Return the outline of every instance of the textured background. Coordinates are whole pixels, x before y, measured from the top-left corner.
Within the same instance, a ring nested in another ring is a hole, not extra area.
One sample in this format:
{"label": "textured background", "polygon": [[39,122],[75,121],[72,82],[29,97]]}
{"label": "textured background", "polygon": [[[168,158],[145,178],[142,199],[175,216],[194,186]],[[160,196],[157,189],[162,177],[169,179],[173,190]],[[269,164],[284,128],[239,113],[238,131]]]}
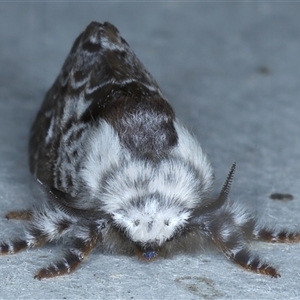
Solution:
{"label": "textured background", "polygon": [[[90,3],[0,3],[0,213],[1,238],[6,238],[21,231],[24,224],[5,220],[5,212],[27,206],[32,201],[31,180],[27,164],[27,139],[30,126],[46,91],[55,79],[74,40],[90,21],[109,21],[118,27],[123,36],[156,79],[181,120],[197,135],[203,148],[210,158],[216,174],[216,191],[220,188],[232,163],[237,161],[237,171],[231,194],[234,201],[242,201],[269,224],[299,229],[300,195],[300,120],[299,116],[300,108],[300,3],[178,3]],[[220,299],[224,298],[241,299],[295,299],[300,297],[299,275],[300,261],[300,245],[278,245],[254,243],[252,248],[280,268],[282,278],[275,279],[247,272],[235,266],[218,253],[201,253],[193,257],[183,255],[145,265],[134,258],[106,256],[95,253],[73,275],[42,281],[33,280],[33,275],[36,270],[54,259],[61,251],[60,245],[52,245],[39,249],[26,251],[15,256],[4,256],[0,258],[0,299]],[[284,202],[270,200],[269,195],[275,192],[291,193],[294,197],[294,201]]]}

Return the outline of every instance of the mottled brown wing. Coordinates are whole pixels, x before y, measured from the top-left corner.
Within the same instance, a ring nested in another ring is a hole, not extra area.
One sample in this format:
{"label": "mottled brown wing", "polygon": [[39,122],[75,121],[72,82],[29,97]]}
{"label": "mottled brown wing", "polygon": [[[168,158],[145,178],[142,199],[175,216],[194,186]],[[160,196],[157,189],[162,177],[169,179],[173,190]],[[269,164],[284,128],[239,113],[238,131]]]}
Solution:
{"label": "mottled brown wing", "polygon": [[[93,21],[76,40],[70,52],[56,81],[48,92],[32,127],[29,145],[29,159],[31,172],[42,182],[49,187],[53,187],[71,196],[76,196],[78,185],[73,175],[80,167],[82,159],[79,154],[80,141],[85,138],[86,133],[100,117],[109,120],[118,130],[126,130],[122,125],[114,123],[113,119],[118,119],[127,109],[135,111],[147,111],[158,116],[163,108],[167,114],[155,123],[146,120],[136,125],[140,127],[132,132],[133,140],[136,133],[144,137],[146,129],[155,132],[163,127],[170,130],[168,146],[174,144],[176,140],[172,121],[174,117],[174,113],[169,105],[163,98],[155,81],[136,56],[114,26],[108,23],[100,24]],[[134,151],[140,148],[138,144],[133,146],[132,141],[125,141]],[[153,148],[151,137],[146,138],[142,142]],[[160,151],[166,145],[157,143],[159,149],[155,152]],[[134,101],[126,101],[131,98]]]}

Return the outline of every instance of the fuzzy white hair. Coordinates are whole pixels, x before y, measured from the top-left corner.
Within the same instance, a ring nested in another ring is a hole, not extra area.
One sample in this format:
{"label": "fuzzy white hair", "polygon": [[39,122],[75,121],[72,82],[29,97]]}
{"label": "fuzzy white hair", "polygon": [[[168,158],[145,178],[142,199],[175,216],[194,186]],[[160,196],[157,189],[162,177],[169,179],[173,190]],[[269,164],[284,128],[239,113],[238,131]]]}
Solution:
{"label": "fuzzy white hair", "polygon": [[156,164],[150,163],[132,156],[127,149],[122,148],[118,135],[109,123],[101,121],[98,128],[91,135],[89,139],[90,147],[82,173],[82,180],[87,187],[94,207],[96,202],[99,201],[99,208],[112,216],[115,224],[125,230],[126,234],[134,241],[143,243],[154,242],[161,244],[173,236],[175,232],[185,224],[190,216],[190,212],[201,203],[203,197],[211,188],[213,180],[213,173],[209,162],[195,138],[177,121],[175,125],[178,136],[178,146],[174,147],[169,157]]}

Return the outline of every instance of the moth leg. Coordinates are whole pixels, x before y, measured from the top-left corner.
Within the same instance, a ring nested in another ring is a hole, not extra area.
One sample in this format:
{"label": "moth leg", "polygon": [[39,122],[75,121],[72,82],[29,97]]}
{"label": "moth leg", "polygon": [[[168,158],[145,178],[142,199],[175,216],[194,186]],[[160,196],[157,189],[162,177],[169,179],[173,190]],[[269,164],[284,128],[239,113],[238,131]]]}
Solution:
{"label": "moth leg", "polygon": [[95,247],[102,236],[101,231],[104,227],[100,225],[101,227],[93,225],[86,229],[89,230],[82,231],[78,234],[81,236],[73,240],[66,252],[63,258],[51,264],[46,267],[39,270],[33,278],[40,280],[44,278],[49,278],[63,275],[68,274],[74,271],[88,256]]}
{"label": "moth leg", "polygon": [[258,255],[252,253],[248,247],[244,239],[241,231],[228,226],[220,225],[218,228],[217,224],[212,224],[216,226],[214,227],[212,226],[213,231],[204,225],[202,225],[202,230],[204,229],[205,234],[212,240],[219,249],[223,252],[226,257],[236,264],[248,270],[261,274],[268,275],[275,278],[280,277],[280,275],[277,270],[266,262],[261,259]]}
{"label": "moth leg", "polygon": [[19,210],[17,211],[11,211],[8,213],[7,213],[5,217],[8,219],[25,220],[31,220],[32,218],[33,212],[30,210]]}
{"label": "moth leg", "polygon": [[295,243],[300,242],[300,232],[293,232],[283,229],[279,230],[267,228],[267,227],[256,226],[253,231],[253,239],[254,239],[267,242],[276,243]]}
{"label": "moth leg", "polygon": [[24,233],[21,238],[19,237],[13,240],[9,241],[4,241],[0,242],[0,255],[13,254],[26,249],[39,247],[47,243],[60,238],[72,230],[76,224],[77,220],[76,218],[72,218],[59,210],[59,214],[56,210],[50,210],[46,212],[45,211],[35,212],[32,216]]}
{"label": "moth leg", "polygon": [[232,261],[237,264],[246,269],[260,274],[268,275],[275,278],[281,277],[280,273],[273,267],[266,262],[261,259],[258,255],[251,253],[251,252],[245,245],[243,248],[237,249],[232,249],[223,247],[223,251],[226,256]]}
{"label": "moth leg", "polygon": [[8,241],[1,241],[0,244],[0,255],[15,254],[26,249],[39,247],[45,245],[43,244],[47,243],[47,238],[44,236],[38,234],[40,233],[36,230],[32,231],[26,231],[24,237],[25,238],[16,238],[12,240]]}

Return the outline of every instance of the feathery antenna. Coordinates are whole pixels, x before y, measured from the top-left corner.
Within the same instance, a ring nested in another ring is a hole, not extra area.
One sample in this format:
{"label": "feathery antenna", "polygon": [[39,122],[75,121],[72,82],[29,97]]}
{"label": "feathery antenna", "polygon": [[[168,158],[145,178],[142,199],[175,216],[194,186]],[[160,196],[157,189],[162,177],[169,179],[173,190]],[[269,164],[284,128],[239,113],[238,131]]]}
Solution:
{"label": "feathery antenna", "polygon": [[209,213],[219,208],[224,205],[225,202],[227,201],[229,192],[230,190],[233,179],[234,174],[236,167],[236,163],[234,163],[231,168],[228,174],[225,182],[220,193],[218,198],[213,202],[204,208],[201,209],[201,213]]}
{"label": "feathery antenna", "polygon": [[229,173],[223,186],[218,198],[217,202],[221,202],[222,204],[228,199],[228,195],[230,190],[233,179],[234,174],[236,167],[236,163],[234,163],[231,168]]}

